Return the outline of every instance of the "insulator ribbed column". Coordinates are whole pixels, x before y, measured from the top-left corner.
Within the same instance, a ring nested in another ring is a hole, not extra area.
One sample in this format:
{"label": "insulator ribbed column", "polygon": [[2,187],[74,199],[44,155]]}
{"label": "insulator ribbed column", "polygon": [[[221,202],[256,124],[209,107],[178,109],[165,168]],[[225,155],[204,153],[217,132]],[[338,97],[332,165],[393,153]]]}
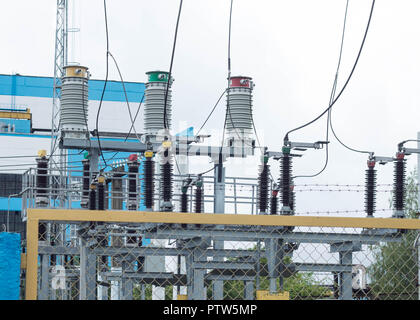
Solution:
{"label": "insulator ribbed column", "polygon": [[270,201],[270,214],[273,215],[277,215],[278,213],[278,190],[273,190],[272,193]]}
{"label": "insulator ribbed column", "polygon": [[139,164],[138,160],[137,155],[131,155],[127,164],[128,166],[128,201],[127,206],[128,210],[134,210],[134,211],[138,209],[137,184],[139,169]]}
{"label": "insulator ribbed column", "polygon": [[89,198],[89,210],[96,210],[97,206],[96,205],[96,184],[92,184],[90,185]]}
{"label": "insulator ribbed column", "polygon": [[169,149],[166,149],[163,153],[161,160],[160,168],[161,174],[160,193],[160,197],[162,201],[161,206],[161,211],[169,212],[173,210],[172,200],[173,190],[173,173],[172,156],[169,152]]}
{"label": "insulator ribbed column", "polygon": [[405,203],[405,188],[406,166],[406,162],[404,158],[404,153],[401,152],[396,154],[396,160],[394,163],[394,207],[396,211],[396,215],[400,217],[404,215],[403,211]]}
{"label": "insulator ribbed column", "polygon": [[375,211],[376,205],[376,178],[375,161],[368,161],[368,169],[366,170],[365,187],[365,211],[368,217],[373,217]]}
{"label": "insulator ribbed column", "polygon": [[[129,211],[134,211],[138,210],[137,184],[139,171],[139,165],[138,158],[136,154],[130,155],[127,163],[128,167],[128,201],[127,206]],[[127,236],[127,246],[137,246],[138,243],[136,237],[132,236]],[[133,230],[128,230],[127,233],[132,234],[136,232]]]}
{"label": "insulator ribbed column", "polygon": [[88,204],[89,194],[90,174],[90,160],[85,158],[82,162],[83,168],[82,188],[82,196],[81,205],[83,208],[87,208]]}
{"label": "insulator ribbed column", "polygon": [[293,215],[295,213],[296,203],[296,192],[294,190],[293,179],[291,179],[290,192],[290,208]]}
{"label": "insulator ribbed column", "polygon": [[260,173],[258,179],[258,191],[259,193],[258,198],[259,210],[260,214],[265,214],[268,212],[269,186],[269,165],[267,164],[268,158],[264,157],[263,162],[263,163],[260,167]]}
{"label": "insulator ribbed column", "polygon": [[283,207],[281,208],[282,214],[290,214],[291,208],[291,188],[292,166],[292,159],[289,153],[290,152],[289,148],[283,151],[283,155],[280,161],[280,177],[279,182],[281,199]]}
{"label": "insulator ribbed column", "polygon": [[154,207],[154,193],[155,187],[154,183],[155,169],[155,164],[153,160],[153,152],[151,151],[147,151],[145,152],[144,173],[144,184],[145,204],[146,210],[148,210],[152,211]]}
{"label": "insulator ribbed column", "polygon": [[98,180],[98,185],[97,189],[98,197],[98,210],[102,210],[101,211],[105,210],[105,178],[103,177],[99,177]]}
{"label": "insulator ribbed column", "polygon": [[[44,207],[48,206],[48,165],[49,161],[46,157],[46,152],[43,150],[38,152],[39,156],[36,160],[37,164],[36,179],[36,197],[35,202],[37,207]],[[38,241],[47,241],[48,236],[47,227],[47,223],[40,222],[38,229]]]}
{"label": "insulator ribbed column", "polygon": [[85,139],[88,134],[87,130],[88,116],[88,81],[89,75],[88,68],[80,66],[73,65],[64,67],[65,76],[61,79],[62,83],[60,102],[60,129],[65,136],[71,138]]}
{"label": "insulator ribbed column", "polygon": [[180,206],[181,212],[186,213],[188,212],[188,193],[187,195],[188,188],[186,192],[182,191],[181,198],[181,204]]}

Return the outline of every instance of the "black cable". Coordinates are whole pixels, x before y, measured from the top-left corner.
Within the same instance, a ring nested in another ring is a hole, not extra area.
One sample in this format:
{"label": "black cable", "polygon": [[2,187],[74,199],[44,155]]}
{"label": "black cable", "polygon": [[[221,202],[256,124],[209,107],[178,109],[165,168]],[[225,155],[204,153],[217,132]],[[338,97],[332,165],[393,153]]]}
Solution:
{"label": "black cable", "polygon": [[356,59],[351,71],[344,85],[341,90],[337,96],[334,100],[332,104],[330,104],[328,108],[327,108],[318,116],[314,119],[303,125],[293,129],[287,132],[284,138],[284,143],[287,144],[289,134],[296,131],[306,127],[310,125],[318,120],[326,114],[335,104],[341,96],[344,91],[346,88],[355,70],[361,55],[367,36],[374,8],[375,0],[372,0],[372,4],[370,13],[368,21],[363,39]]}
{"label": "black cable", "polygon": [[[345,11],[341,41],[338,61],[335,75],[332,89],[330,94],[329,105],[331,106],[334,100],[338,81],[338,76],[340,69],[344,44],[345,35],[346,27],[348,12],[348,8],[349,0],[347,0],[346,3]],[[326,148],[326,156],[325,163],[323,167],[320,171],[315,174],[311,175],[304,175],[292,177],[295,179],[298,178],[312,178],[318,176],[324,172],[328,165],[329,159],[329,147],[327,143]],[[327,120],[326,133],[326,141],[330,140],[329,139],[329,129],[331,121],[331,114],[332,108],[328,112]]]}
{"label": "black cable", "polygon": [[[131,123],[130,134],[132,129],[133,129],[138,140],[141,142],[140,138],[139,137],[135,128],[135,121],[132,115],[129,102],[124,80],[122,76],[122,74],[118,64],[114,56],[113,56],[110,51],[109,54],[111,57],[117,69],[122,85],[129,114]],[[139,107],[140,109],[141,104],[141,102]]]}
{"label": "black cable", "polygon": [[167,103],[168,97],[169,87],[171,83],[172,70],[175,53],[177,39],[179,23],[182,9],[183,0],[180,0],[180,2],[178,14],[175,31],[174,39],[171,58],[170,66],[166,88],[164,104],[164,128],[168,130],[167,117]]}
{"label": "black cable", "polygon": [[106,36],[106,45],[107,49],[106,52],[106,73],[103,91],[102,92],[100,101],[97,113],[96,122],[96,134],[98,142],[99,151],[106,167],[107,163],[102,153],[102,151],[99,133],[99,117],[105,93],[108,80],[109,72],[109,39],[108,22],[106,4],[106,0],[104,0],[104,16],[105,20]]}
{"label": "black cable", "polygon": [[214,106],[209,115],[208,115],[206,119],[196,134],[198,136],[201,131],[204,127],[214,112],[227,90],[225,89],[222,93],[221,95]]}

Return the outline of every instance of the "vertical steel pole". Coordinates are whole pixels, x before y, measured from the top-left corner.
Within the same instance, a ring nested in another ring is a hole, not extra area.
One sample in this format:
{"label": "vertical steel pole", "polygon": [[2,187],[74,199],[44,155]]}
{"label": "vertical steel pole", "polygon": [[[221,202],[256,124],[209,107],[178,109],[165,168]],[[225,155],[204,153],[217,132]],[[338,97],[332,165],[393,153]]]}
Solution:
{"label": "vertical steel pole", "polygon": [[[225,169],[222,162],[220,162],[215,165],[214,176],[214,213],[219,214],[225,214]],[[215,280],[213,283],[213,300],[223,300],[223,280]],[[224,240],[218,240],[214,242],[214,249],[224,249]],[[218,258],[214,257],[214,261],[223,261],[222,257]],[[218,229],[223,229],[223,226],[217,226]]]}

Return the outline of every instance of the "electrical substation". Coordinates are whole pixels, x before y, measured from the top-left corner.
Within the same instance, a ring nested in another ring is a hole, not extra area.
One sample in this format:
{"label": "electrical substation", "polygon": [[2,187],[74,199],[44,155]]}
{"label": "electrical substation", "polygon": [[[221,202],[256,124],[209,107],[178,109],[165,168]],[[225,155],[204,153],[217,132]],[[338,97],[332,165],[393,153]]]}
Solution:
{"label": "electrical substation", "polygon": [[[382,299],[406,298],[418,299],[417,280],[408,276],[406,288],[414,284],[417,289],[394,292],[393,268],[376,270],[378,255],[374,249],[406,242],[408,235],[418,234],[420,222],[407,216],[407,157],[420,154],[420,149],[408,148],[407,144],[418,140],[406,140],[397,145],[391,156],[379,156],[372,152],[366,153],[367,166],[363,186],[365,211],[356,217],[318,216],[300,216],[296,209],[296,190],[299,186],[293,164],[308,150],[324,150],[332,143],[329,139],[314,141],[300,141],[296,131],[304,126],[289,131],[277,146],[261,146],[254,122],[254,95],[262,94],[263,88],[255,87],[253,74],[232,75],[229,62],[228,77],[223,95],[225,118],[223,141],[219,144],[208,144],[208,135],[190,132],[178,134],[173,131],[173,116],[177,111],[173,103],[177,76],[164,66],[159,70],[144,70],[144,94],[141,100],[143,131],[137,132],[131,117],[132,127],[123,132],[111,134],[88,128],[90,79],[92,70],[77,63],[68,63],[67,56],[68,0],[57,0],[57,22],[53,90],[50,151],[39,150],[33,161],[34,165],[22,175],[22,189],[19,195],[22,201],[21,217],[26,226],[26,234],[22,241],[22,264],[20,274],[20,298],[35,300],[197,300]],[[379,165],[394,166],[392,216],[385,218],[376,216],[377,177],[382,173],[376,170]],[[261,160],[252,179],[230,175],[225,164],[231,158],[248,159],[255,156]],[[191,172],[187,160],[197,157],[205,158],[212,162],[210,170],[201,173]],[[328,114],[346,86],[334,96],[324,114]],[[418,256],[413,266],[406,274],[418,273]],[[226,214],[226,204],[234,206],[236,214]],[[77,155],[76,165],[69,161],[69,155]],[[99,114],[107,82],[105,81],[99,108]],[[108,50],[107,58],[116,60]]]}

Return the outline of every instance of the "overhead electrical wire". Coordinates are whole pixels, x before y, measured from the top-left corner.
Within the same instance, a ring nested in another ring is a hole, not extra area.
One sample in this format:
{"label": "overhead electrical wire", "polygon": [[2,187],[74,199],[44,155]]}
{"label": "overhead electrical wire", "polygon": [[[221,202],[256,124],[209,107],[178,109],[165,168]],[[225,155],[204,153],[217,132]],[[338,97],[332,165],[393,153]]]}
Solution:
{"label": "overhead electrical wire", "polygon": [[289,134],[304,128],[312,124],[318,120],[325,115],[328,111],[332,109],[332,108],[339,99],[345,90],[352,77],[357,66],[366,40],[370,25],[373,13],[375,2],[375,0],[372,0],[372,3],[368,21],[367,24],[362,42],[356,59],[351,71],[347,79],[339,93],[333,101],[322,113],[312,120],[306,123],[287,132],[284,138],[285,145],[289,140]]}
{"label": "overhead electrical wire", "polygon": [[106,0],[103,1],[104,7],[105,31],[106,31],[106,74],[104,84],[98,109],[96,119],[96,134],[98,141],[98,143],[99,151],[105,165],[107,167],[107,163],[103,155],[101,145],[99,133],[99,117],[105,93],[108,81],[109,71],[109,37],[108,22],[107,13]]}
{"label": "overhead electrical wire", "polygon": [[[347,21],[348,11],[349,0],[347,0],[346,3],[342,33],[338,61],[336,70],[333,84],[330,95],[329,103],[330,107],[334,100],[338,81],[338,77],[340,69],[342,58],[346,28]],[[329,159],[329,146],[327,142],[326,147],[326,154],[325,163],[322,169],[318,172],[312,175],[301,175],[293,177],[294,179],[301,178],[312,178],[318,176],[324,172],[328,165]],[[330,109],[327,116],[326,131],[326,139],[325,141],[329,142],[329,130],[330,126],[331,114],[332,109]]]}
{"label": "overhead electrical wire", "polygon": [[164,104],[164,115],[163,120],[164,118],[164,127],[167,131],[168,127],[167,116],[167,104],[169,89],[169,87],[171,84],[172,71],[175,53],[177,40],[179,24],[182,10],[183,0],[180,0],[179,8],[175,30],[174,39],[173,43],[172,50],[170,65],[167,84],[166,87],[165,97]]}

